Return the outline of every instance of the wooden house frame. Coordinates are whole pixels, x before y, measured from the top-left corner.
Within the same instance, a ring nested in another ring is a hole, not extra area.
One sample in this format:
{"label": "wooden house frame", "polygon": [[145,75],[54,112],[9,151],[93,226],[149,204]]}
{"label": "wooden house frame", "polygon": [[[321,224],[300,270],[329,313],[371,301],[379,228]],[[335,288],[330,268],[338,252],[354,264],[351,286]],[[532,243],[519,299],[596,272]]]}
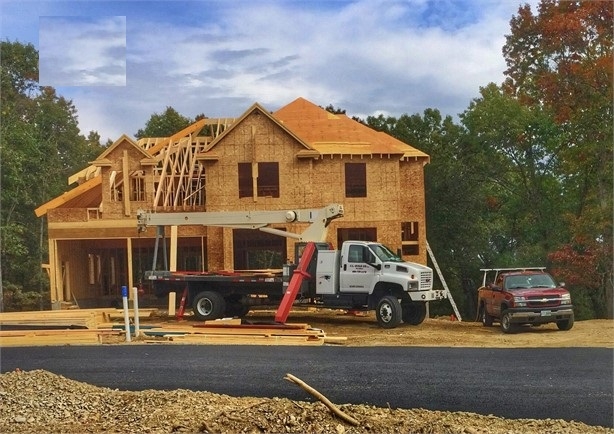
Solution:
{"label": "wooden house frame", "polygon": [[[117,300],[121,286],[139,286],[143,270],[150,269],[156,235],[154,227],[140,234],[136,227],[136,212],[140,208],[158,211],[225,211],[319,208],[330,203],[343,203],[346,216],[331,223],[327,237],[334,246],[347,239],[375,239],[401,251],[406,260],[426,263],[426,239],[424,181],[424,166],[429,160],[428,155],[383,133],[377,132],[341,114],[332,114],[301,97],[273,113],[256,103],[238,118],[203,119],[168,138],[146,138],[135,141],[124,134],[87,167],[69,178],[69,183],[77,186],[37,208],[36,215],[47,218],[51,299],[53,306],[75,300],[82,306],[103,307]],[[256,231],[214,227],[182,226],[169,229],[177,239],[178,261],[168,268],[198,271],[277,267],[293,254],[293,243],[284,238]],[[299,223],[279,228],[295,232],[304,229]]]}

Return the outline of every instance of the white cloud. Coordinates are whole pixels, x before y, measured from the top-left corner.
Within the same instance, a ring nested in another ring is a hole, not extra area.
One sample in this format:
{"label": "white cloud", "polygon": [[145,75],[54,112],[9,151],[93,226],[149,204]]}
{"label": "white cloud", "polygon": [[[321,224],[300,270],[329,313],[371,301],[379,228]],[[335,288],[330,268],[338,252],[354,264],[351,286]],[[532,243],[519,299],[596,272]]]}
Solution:
{"label": "white cloud", "polygon": [[[125,87],[58,88],[59,93],[73,99],[79,113],[80,124],[84,134],[93,129],[114,140],[122,133],[131,135],[144,126],[151,115],[171,106],[184,115],[193,117],[200,113],[210,116],[240,116],[254,101],[274,110],[302,95],[322,107],[330,104],[346,109],[348,114],[363,117],[379,113],[393,115],[420,113],[427,108],[438,108],[443,114],[456,115],[467,108],[472,98],[479,97],[479,87],[492,82],[502,82],[505,65],[501,51],[512,15],[516,13],[521,1],[419,0],[359,0],[344,2],[182,2],[154,1],[144,10],[138,2],[106,2],[105,14],[126,16],[123,35],[118,29],[122,23],[92,20],[84,24],[96,22],[100,37],[92,37],[94,31],[78,32],[83,26],[63,30],[62,39],[80,39],[59,53],[54,50],[54,59],[64,56],[49,74],[68,71],[83,84],[90,84],[80,72],[89,71],[91,81],[113,80],[115,68],[122,68],[120,56],[109,55],[108,47],[126,47]],[[43,44],[41,28],[41,52],[53,49]],[[89,3],[83,2],[85,15]],[[64,70],[62,63],[72,66]]]}
{"label": "white cloud", "polygon": [[126,82],[126,22],[125,17],[104,17],[93,19],[81,17],[41,17],[39,32],[39,58],[40,80],[41,84],[55,86],[124,86]]}

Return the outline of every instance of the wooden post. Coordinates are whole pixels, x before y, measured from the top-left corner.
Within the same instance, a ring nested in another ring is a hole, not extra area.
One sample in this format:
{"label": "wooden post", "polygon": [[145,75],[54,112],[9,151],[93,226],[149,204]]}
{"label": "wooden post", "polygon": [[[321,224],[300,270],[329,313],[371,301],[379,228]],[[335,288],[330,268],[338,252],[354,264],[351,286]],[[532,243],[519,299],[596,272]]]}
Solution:
{"label": "wooden post", "polygon": [[125,149],[123,153],[122,166],[123,192],[124,216],[130,216],[131,212],[130,207],[130,189],[129,164],[128,152]]}
{"label": "wooden post", "polygon": [[169,294],[168,317],[175,316],[176,304],[176,292],[170,292]]}
{"label": "wooden post", "polygon": [[127,265],[128,283],[128,287],[131,288],[134,286],[133,269],[132,245],[132,240],[129,236],[126,240],[127,256]]}
{"label": "wooden post", "polygon": [[170,243],[170,262],[169,271],[177,271],[177,246],[178,226],[171,226]]}
{"label": "wooden post", "polygon": [[50,296],[52,305],[53,307],[55,302],[59,308],[62,300],[61,296],[58,292],[57,281],[57,244],[56,240],[50,238],[48,241],[49,251],[49,268],[50,290]]}

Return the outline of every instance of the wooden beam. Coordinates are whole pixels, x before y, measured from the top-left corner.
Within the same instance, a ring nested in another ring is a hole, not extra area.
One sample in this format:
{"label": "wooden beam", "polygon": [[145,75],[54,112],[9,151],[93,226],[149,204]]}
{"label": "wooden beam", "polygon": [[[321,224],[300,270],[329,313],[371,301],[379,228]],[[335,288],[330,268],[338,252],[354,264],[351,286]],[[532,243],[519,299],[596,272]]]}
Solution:
{"label": "wooden beam", "polygon": [[[130,289],[134,287],[133,269],[132,242],[132,238],[126,238],[127,257],[127,261],[128,283],[128,288]],[[132,290],[129,290],[129,298],[133,298]]]}
{"label": "wooden beam", "polygon": [[91,179],[69,191],[55,198],[35,209],[35,214],[38,218],[44,215],[48,212],[48,210],[56,208],[64,204],[70,200],[75,198],[83,193],[88,191],[93,188],[101,185],[102,181],[102,176],[99,175]]}
{"label": "wooden beam", "polygon": [[130,200],[130,191],[131,185],[130,185],[129,162],[128,151],[124,149],[122,160],[122,168],[123,190],[124,215],[129,217],[131,213]]}
{"label": "wooden beam", "polygon": [[177,244],[178,226],[170,226],[170,260],[169,271],[177,271]]}
{"label": "wooden beam", "polygon": [[162,150],[162,149],[184,137],[189,135],[198,133],[204,127],[206,123],[206,119],[201,119],[193,124],[164,140],[147,150],[152,156],[156,154]]}

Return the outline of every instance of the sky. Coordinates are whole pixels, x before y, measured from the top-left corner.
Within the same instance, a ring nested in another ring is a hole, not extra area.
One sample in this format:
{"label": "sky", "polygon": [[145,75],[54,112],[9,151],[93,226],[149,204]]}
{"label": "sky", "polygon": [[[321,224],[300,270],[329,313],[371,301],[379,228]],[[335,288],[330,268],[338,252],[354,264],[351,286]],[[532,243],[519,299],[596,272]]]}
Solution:
{"label": "sky", "polygon": [[40,84],[55,87],[58,94],[72,101],[77,110],[79,126],[83,135],[97,130],[103,143],[108,139],[114,141],[124,134],[132,137],[156,113],[161,114],[170,106],[189,119],[203,113],[208,117],[239,117],[256,102],[273,112],[301,96],[322,107],[332,105],[358,117],[423,113],[429,107],[456,119],[479,94],[479,89],[491,82],[501,84],[506,66],[501,50],[510,31],[509,22],[521,4],[528,2],[535,12],[536,0],[324,0],[146,1],[71,1],[0,0],[0,38],[5,41],[33,44],[39,51]]}

